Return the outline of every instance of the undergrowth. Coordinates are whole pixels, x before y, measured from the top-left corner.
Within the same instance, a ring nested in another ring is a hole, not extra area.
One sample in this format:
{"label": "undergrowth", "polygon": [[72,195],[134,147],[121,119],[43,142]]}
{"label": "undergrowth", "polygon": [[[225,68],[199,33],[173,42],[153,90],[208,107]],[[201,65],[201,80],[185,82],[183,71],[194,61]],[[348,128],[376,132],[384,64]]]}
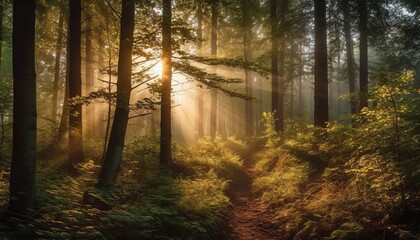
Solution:
{"label": "undergrowth", "polygon": [[[225,194],[233,168],[240,168],[242,163],[237,155],[232,149],[244,148],[244,143],[232,138],[225,141],[204,139],[189,147],[173,145],[174,161],[178,171],[170,173],[158,164],[159,148],[158,138],[140,138],[127,145],[119,178],[114,191],[110,192],[102,192],[98,190],[91,190],[96,181],[99,166],[95,161],[91,160],[79,165],[80,177],[69,177],[56,170],[58,164],[50,163],[39,164],[37,186],[39,207],[31,219],[10,218],[8,226],[0,224],[0,237],[19,239],[37,238],[44,239],[227,239],[226,214],[230,207],[229,199]],[[84,192],[89,189],[96,196],[111,206],[111,210],[105,211],[83,204],[82,197]],[[95,149],[100,149],[92,145],[90,156],[96,156]]]}
{"label": "undergrowth", "polygon": [[408,73],[400,76],[389,76],[388,80],[381,83],[372,91],[374,106],[353,117],[352,125],[338,122],[331,122],[326,129],[322,129],[296,122],[287,122],[288,129],[281,136],[273,131],[273,114],[265,114],[265,156],[255,164],[257,176],[253,184],[262,201],[269,205],[276,213],[276,223],[281,229],[286,239],[420,239],[420,208],[418,187],[420,183],[419,172],[420,166],[419,161],[420,149],[418,121],[420,114],[418,107],[419,95],[411,84],[412,76]]}

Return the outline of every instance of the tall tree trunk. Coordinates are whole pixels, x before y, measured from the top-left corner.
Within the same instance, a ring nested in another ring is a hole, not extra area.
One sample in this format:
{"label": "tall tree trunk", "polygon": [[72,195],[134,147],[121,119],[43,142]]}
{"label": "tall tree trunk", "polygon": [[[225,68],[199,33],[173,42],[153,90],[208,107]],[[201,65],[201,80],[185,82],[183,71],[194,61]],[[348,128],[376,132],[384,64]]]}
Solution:
{"label": "tall tree trunk", "polygon": [[360,109],[361,111],[364,107],[368,107],[368,38],[367,34],[368,28],[367,30],[368,19],[367,0],[358,0],[359,19],[360,43],[360,82]]}
{"label": "tall tree trunk", "polygon": [[57,114],[58,92],[58,86],[60,77],[60,73],[61,65],[60,67],[61,54],[63,39],[63,32],[64,18],[63,13],[61,7],[60,8],[58,27],[57,30],[58,34],[56,46],[55,63],[54,77],[53,84],[52,108],[51,113],[51,119],[55,122],[57,118]]}
{"label": "tall tree trunk", "polygon": [[[65,134],[68,129],[69,119],[69,45],[67,42],[66,47],[66,66],[65,79],[64,94],[62,112],[58,133],[57,141],[60,142],[63,138]],[[67,33],[69,33],[69,29],[68,28]]]}
{"label": "tall tree trunk", "polygon": [[123,151],[129,114],[129,109],[131,90],[131,79],[132,57],[133,41],[134,23],[135,7],[134,0],[122,0],[122,6],[120,36],[119,56],[118,67],[117,96],[117,100],[115,114],[107,149],[96,187],[103,189],[108,189],[114,186],[119,171]]}
{"label": "tall tree trunk", "polygon": [[13,145],[10,178],[10,197],[8,210],[20,214],[27,214],[29,210],[33,208],[35,204],[35,177],[36,155],[37,120],[36,99],[36,84],[35,61],[35,0],[15,0],[13,3],[13,99]]}
{"label": "tall tree trunk", "polygon": [[[252,23],[249,11],[250,5],[248,0],[242,0],[243,20],[243,43],[244,57],[245,61],[250,61],[252,56],[251,49],[252,27]],[[245,136],[249,137],[254,135],[253,106],[253,101],[247,100],[245,103]],[[249,70],[245,70],[245,93],[252,96],[252,75]]]}
{"label": "tall tree trunk", "polygon": [[344,24],[344,29],[346,45],[347,68],[348,81],[349,85],[350,101],[351,110],[351,114],[355,114],[357,113],[357,109],[356,86],[356,82],[355,63],[354,56],[353,43],[351,31],[350,19],[348,11],[348,5],[346,1],[342,1],[346,4],[343,8]]}
{"label": "tall tree trunk", "polygon": [[271,107],[274,114],[275,122],[275,130],[279,132],[279,131],[283,131],[283,120],[282,116],[283,110],[282,106],[279,105],[280,94],[279,83],[280,78],[279,75],[279,71],[278,60],[279,56],[278,50],[279,52],[278,29],[278,0],[271,0],[271,7],[270,5],[271,11],[270,21],[271,27],[271,64],[272,86],[272,98]]}
{"label": "tall tree trunk", "polygon": [[[218,6],[219,0],[212,0],[211,5],[211,56],[215,58],[216,56],[217,58],[217,51],[218,29]],[[216,135],[217,123],[217,107],[218,103],[217,94],[217,90],[212,88],[211,93],[210,114],[210,136],[213,140],[214,139]]]}
{"label": "tall tree trunk", "polygon": [[163,11],[162,34],[162,89],[161,124],[160,154],[160,160],[161,164],[170,168],[172,161],[172,155],[171,148],[172,142],[171,119],[171,93],[172,71],[172,53],[171,30],[171,24],[172,14],[171,7],[172,5],[171,0],[163,0]]}
{"label": "tall tree trunk", "polygon": [[[92,37],[92,16],[87,16],[86,22],[85,45],[86,43],[85,56],[86,61],[85,68],[85,77],[86,75],[85,84],[85,91],[86,95],[94,91],[94,74],[93,70]],[[86,113],[90,113],[85,115],[86,121],[86,125],[85,129],[86,131],[85,135],[89,138],[93,137],[95,121],[95,104],[91,104],[85,107]]]}
{"label": "tall tree trunk", "polygon": [[[69,98],[72,100],[82,95],[81,92],[81,0],[70,0],[69,38]],[[69,159],[66,168],[69,173],[75,173],[76,171],[75,164],[77,164],[84,161],[84,156],[82,146],[82,104],[76,104],[71,106],[69,110]]]}
{"label": "tall tree trunk", "polygon": [[[197,89],[197,108],[198,106],[197,113],[197,137],[200,138],[204,136],[204,92],[202,88]],[[198,36],[197,45],[197,55],[201,56],[202,54],[202,50],[203,32],[202,27],[203,23],[202,2],[202,0],[197,0],[197,32],[197,38]]]}
{"label": "tall tree trunk", "polygon": [[3,11],[4,5],[3,7],[4,2],[3,1],[5,0],[0,0],[0,70],[2,66],[2,58],[3,42]]}
{"label": "tall tree trunk", "polygon": [[280,50],[279,48],[278,57],[279,60],[278,65],[278,74],[280,75],[279,82],[279,94],[278,103],[279,107],[278,114],[278,119],[280,127],[280,131],[283,132],[284,130],[284,111],[285,113],[284,106],[285,84],[286,74],[285,70],[286,54],[286,30],[285,32],[286,27],[285,25],[286,15],[285,17],[288,7],[288,0],[282,0],[280,7],[280,13],[279,20],[280,26],[278,30],[279,44]]}
{"label": "tall tree trunk", "polygon": [[326,0],[316,0],[315,3],[315,73],[314,112],[314,125],[320,127],[325,127],[329,119],[328,94],[328,70],[327,47],[327,35],[326,12]]}

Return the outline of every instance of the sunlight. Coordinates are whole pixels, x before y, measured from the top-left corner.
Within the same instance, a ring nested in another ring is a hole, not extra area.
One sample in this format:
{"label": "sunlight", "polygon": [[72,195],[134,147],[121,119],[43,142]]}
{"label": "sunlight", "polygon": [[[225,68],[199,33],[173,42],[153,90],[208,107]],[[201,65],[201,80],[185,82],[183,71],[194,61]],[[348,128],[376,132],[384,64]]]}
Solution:
{"label": "sunlight", "polygon": [[159,61],[154,64],[154,65],[149,71],[152,75],[157,76],[158,76],[159,79],[163,78],[162,77],[162,62],[160,59]]}

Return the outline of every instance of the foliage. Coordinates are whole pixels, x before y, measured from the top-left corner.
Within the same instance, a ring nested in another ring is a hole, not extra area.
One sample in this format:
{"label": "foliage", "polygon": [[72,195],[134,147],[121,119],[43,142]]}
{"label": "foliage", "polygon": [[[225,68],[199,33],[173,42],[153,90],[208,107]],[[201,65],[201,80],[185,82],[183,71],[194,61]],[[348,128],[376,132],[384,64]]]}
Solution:
{"label": "foliage", "polygon": [[[329,239],[369,239],[376,238],[385,231],[387,235],[397,239],[418,238],[420,233],[418,227],[403,225],[400,219],[409,218],[410,211],[416,212],[419,207],[417,193],[412,186],[418,186],[419,182],[418,173],[419,165],[417,157],[420,153],[418,141],[419,134],[418,127],[418,106],[419,96],[412,84],[413,76],[409,71],[398,75],[381,75],[382,81],[373,89],[371,99],[375,104],[368,109],[364,109],[360,115],[354,116],[353,126],[332,121],[325,130],[297,123],[290,123],[282,138],[286,139],[283,143],[273,141],[276,137],[269,126],[266,126],[265,137],[267,141],[264,157],[256,163],[256,170],[259,175],[254,182],[254,186],[262,200],[274,208],[277,216],[277,224],[281,225],[286,238],[298,238],[305,239],[320,236]],[[266,114],[266,125],[272,124],[269,114]]]}

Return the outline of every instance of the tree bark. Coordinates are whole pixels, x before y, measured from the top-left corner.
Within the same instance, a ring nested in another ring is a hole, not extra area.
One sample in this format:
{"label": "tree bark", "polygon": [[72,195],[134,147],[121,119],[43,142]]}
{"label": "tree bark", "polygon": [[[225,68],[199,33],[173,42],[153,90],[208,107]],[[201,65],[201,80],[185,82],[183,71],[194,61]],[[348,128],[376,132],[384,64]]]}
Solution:
{"label": "tree bark", "polygon": [[3,42],[3,7],[4,9],[3,5],[4,3],[3,1],[5,0],[0,0],[0,70],[2,66],[2,58]]}
{"label": "tree bark", "polygon": [[326,8],[326,4],[325,0],[316,0],[315,3],[315,73],[314,114],[314,125],[320,127],[326,127],[327,122],[329,121],[328,92],[328,70],[327,47],[327,41]]}
{"label": "tree bark", "polygon": [[124,145],[129,113],[129,109],[131,90],[131,79],[132,57],[133,41],[134,23],[135,7],[134,0],[122,0],[122,6],[120,36],[119,56],[118,67],[117,96],[117,100],[115,113],[108,145],[107,149],[96,187],[103,189],[109,189],[114,186],[120,167]]}
{"label": "tree bark", "polygon": [[[81,92],[81,0],[70,0],[69,39],[69,97],[71,101],[82,95]],[[75,165],[84,161],[84,156],[82,146],[82,104],[75,104],[70,106],[69,113],[69,160],[65,169],[70,173],[76,173]]]}
{"label": "tree bark", "polygon": [[[252,56],[251,49],[252,27],[252,23],[249,11],[250,6],[248,0],[242,0],[243,20],[243,43],[244,57],[245,61],[250,61]],[[245,136],[250,137],[254,135],[253,107],[253,101],[249,100],[245,100]],[[245,93],[252,96],[252,75],[249,70],[245,70]]]}
{"label": "tree bark", "polygon": [[359,19],[360,41],[360,81],[360,112],[364,107],[368,107],[368,37],[367,33],[368,29],[367,30],[368,19],[367,0],[358,0]]}
{"label": "tree bark", "polygon": [[[217,51],[218,29],[218,6],[219,0],[212,0],[211,5],[211,56],[214,58],[218,57],[217,56]],[[210,114],[210,135],[211,139],[214,139],[216,135],[217,123],[217,107],[218,103],[217,94],[217,90],[212,88],[211,93]]]}
{"label": "tree bark", "polygon": [[283,110],[279,103],[280,96],[279,81],[281,76],[279,76],[279,55],[278,26],[278,0],[271,0],[271,7],[270,5],[271,11],[270,21],[271,27],[271,65],[272,87],[272,98],[271,107],[274,114],[275,122],[275,130],[279,132],[283,130],[283,120],[282,116]]}
{"label": "tree bark", "polygon": [[[356,86],[356,81],[355,66],[354,53],[352,36],[351,32],[350,19],[348,11],[348,4],[346,4],[347,5],[343,7],[344,25],[344,29],[346,45],[347,67],[347,71],[349,87],[350,98],[351,114],[357,114],[357,109]],[[346,3],[346,1],[342,1],[344,2]]]}
{"label": "tree bark", "polygon": [[35,0],[14,0],[13,5],[13,87],[13,144],[10,179],[10,197],[8,210],[15,213],[22,214],[27,214],[35,205],[35,177],[36,155],[37,120],[36,101],[36,84],[35,61]]}
{"label": "tree bark", "polygon": [[[202,88],[197,89],[197,137],[200,138],[204,136],[204,92]],[[203,32],[202,28],[203,24],[202,1],[202,0],[197,0],[197,26],[198,24],[197,31],[197,38],[198,36],[197,45],[197,55],[201,56],[202,54]]]}
{"label": "tree bark", "polygon": [[161,88],[162,94],[161,117],[161,128],[160,151],[160,160],[161,164],[169,168],[171,167],[172,159],[172,154],[171,150],[172,142],[171,117],[171,99],[172,65],[172,53],[171,30],[171,24],[172,14],[171,7],[172,5],[171,0],[163,0],[163,11],[162,34],[162,84]]}
{"label": "tree bark", "polygon": [[[86,20],[86,24],[85,43],[86,44],[85,55],[86,62],[85,67],[85,74],[86,78],[85,83],[85,94],[87,95],[94,91],[94,75],[93,70],[92,37],[92,17],[88,16]],[[93,137],[95,126],[95,104],[91,104],[85,107],[86,113],[90,113],[85,115],[86,121],[86,125],[85,129],[86,131],[85,136],[89,138]]]}
{"label": "tree bark", "polygon": [[57,113],[58,93],[58,86],[60,78],[60,74],[61,66],[60,67],[61,54],[63,39],[63,32],[64,18],[63,13],[61,8],[60,6],[59,20],[57,30],[58,34],[56,46],[55,65],[54,76],[53,85],[52,106],[51,115],[51,119],[55,122],[57,118]]}

